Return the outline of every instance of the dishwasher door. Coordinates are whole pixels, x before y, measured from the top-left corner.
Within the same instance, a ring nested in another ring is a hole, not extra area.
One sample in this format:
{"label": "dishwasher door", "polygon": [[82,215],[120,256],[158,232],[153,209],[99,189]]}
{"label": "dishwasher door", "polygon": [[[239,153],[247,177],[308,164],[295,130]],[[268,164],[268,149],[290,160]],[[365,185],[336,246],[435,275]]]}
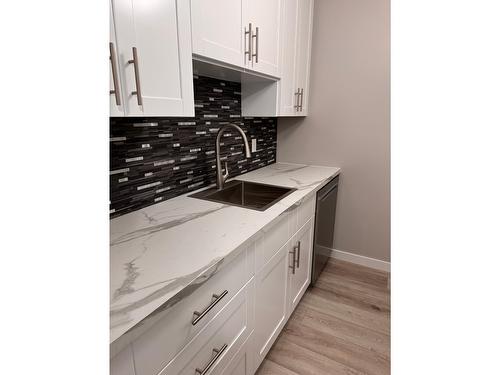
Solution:
{"label": "dishwasher door", "polygon": [[311,283],[313,286],[324,268],[330,256],[331,250],[333,250],[334,230],[339,176],[338,176],[317,192],[315,222],[314,241],[312,271],[312,278]]}

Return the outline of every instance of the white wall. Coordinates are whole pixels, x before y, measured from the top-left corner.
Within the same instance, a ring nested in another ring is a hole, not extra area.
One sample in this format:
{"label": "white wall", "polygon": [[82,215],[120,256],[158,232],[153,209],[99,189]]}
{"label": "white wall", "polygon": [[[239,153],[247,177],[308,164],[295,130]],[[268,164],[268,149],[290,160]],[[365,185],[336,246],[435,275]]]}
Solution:
{"label": "white wall", "polygon": [[[335,248],[341,250],[385,261],[390,261],[390,0],[315,0],[309,116],[305,118],[278,119],[278,161],[284,161],[342,167],[342,173],[338,204],[335,240]],[[417,184],[419,177],[416,173],[415,178]]]}

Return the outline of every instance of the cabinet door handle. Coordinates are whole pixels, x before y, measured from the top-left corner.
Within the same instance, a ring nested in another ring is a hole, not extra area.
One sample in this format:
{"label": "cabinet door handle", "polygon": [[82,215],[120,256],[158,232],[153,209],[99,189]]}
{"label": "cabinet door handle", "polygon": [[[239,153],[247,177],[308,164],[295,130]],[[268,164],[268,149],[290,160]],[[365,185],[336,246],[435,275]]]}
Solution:
{"label": "cabinet door handle", "polygon": [[202,369],[196,368],[195,372],[196,374],[205,375],[210,369],[213,365],[223,353],[227,347],[227,344],[225,344],[219,349],[213,348],[213,353],[215,353],[215,354],[211,359],[209,363]]}
{"label": "cabinet door handle", "polygon": [[293,251],[289,251],[289,254],[292,254],[292,263],[291,267],[289,264],[289,268],[293,269],[292,270],[292,274],[295,274],[296,268],[296,252],[297,248],[295,245],[293,248]]}
{"label": "cabinet door handle", "polygon": [[300,268],[300,255],[301,245],[301,241],[298,241],[297,248],[297,259],[296,268]]}
{"label": "cabinet door handle", "polygon": [[142,95],[140,82],[139,71],[139,65],[137,52],[137,48],[133,46],[132,51],[133,55],[133,59],[128,61],[129,64],[133,64],[134,66],[135,79],[136,87],[136,91],[132,91],[131,95],[136,95],[137,99],[138,105],[142,106]]}
{"label": "cabinet door handle", "polygon": [[303,93],[304,89],[302,87],[300,90],[300,111],[304,110],[303,109]]}
{"label": "cabinet door handle", "polygon": [[299,103],[300,89],[297,89],[297,92],[294,93],[296,105],[295,103],[294,107],[297,112],[298,110],[299,112]]}
{"label": "cabinet door handle", "polygon": [[111,41],[109,44],[110,48],[110,59],[111,63],[112,75],[114,89],[110,91],[110,95],[113,94],[115,95],[116,105],[119,106],[121,105],[121,97],[118,79],[118,74],[116,64],[116,54],[115,50],[114,45]]}
{"label": "cabinet door handle", "polygon": [[256,27],[256,32],[252,37],[253,39],[254,37],[256,41],[255,48],[255,54],[252,54],[252,57],[255,57],[255,62],[258,63],[259,45],[259,27]]}
{"label": "cabinet door handle", "polygon": [[212,296],[212,301],[208,307],[204,310],[201,312],[195,311],[193,312],[194,318],[193,316],[192,324],[193,326],[197,324],[208,312],[228,294],[228,290],[224,290],[220,295],[214,294]]}
{"label": "cabinet door handle", "polygon": [[245,51],[245,56],[248,55],[248,61],[251,61],[252,59],[252,23],[249,23],[248,30],[248,32],[245,27],[245,41],[246,39],[246,35],[248,35],[248,51]]}

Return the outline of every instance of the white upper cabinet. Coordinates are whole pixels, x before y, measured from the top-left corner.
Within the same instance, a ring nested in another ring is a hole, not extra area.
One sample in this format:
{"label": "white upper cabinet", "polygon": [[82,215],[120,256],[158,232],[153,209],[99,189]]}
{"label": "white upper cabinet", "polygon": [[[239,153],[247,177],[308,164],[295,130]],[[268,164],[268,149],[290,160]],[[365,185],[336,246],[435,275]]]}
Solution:
{"label": "white upper cabinet", "polygon": [[275,77],[279,77],[279,47],[282,0],[191,0],[192,35],[193,45],[193,53],[199,58],[217,61],[248,70],[261,73]]}
{"label": "white upper cabinet", "polygon": [[280,62],[281,72],[279,103],[278,116],[305,116],[308,114],[309,92],[309,81],[313,12],[314,0],[289,0],[284,2],[282,26],[280,31],[281,37]]}
{"label": "white upper cabinet", "polygon": [[314,0],[300,0],[299,3],[298,22],[297,41],[296,64],[296,80],[297,88],[300,89],[299,114],[305,117],[308,113],[309,89],[310,62],[312,38],[313,10]]}
{"label": "white upper cabinet", "polygon": [[209,0],[191,0],[192,33],[193,49],[193,53],[200,56],[209,58],[240,67],[244,65],[245,48],[244,27],[242,23],[242,0],[219,0],[215,1]]}
{"label": "white upper cabinet", "polygon": [[120,88],[123,101],[125,116],[194,116],[194,102],[192,72],[191,28],[189,4],[185,1],[177,0],[112,0],[116,36],[118,64],[122,84]]}
{"label": "white upper cabinet", "polygon": [[280,57],[281,75],[281,79],[279,83],[280,91],[279,108],[280,106],[279,115],[284,116],[291,116],[295,115],[297,104],[297,89],[295,81],[296,67],[296,56],[297,30],[297,21],[299,0],[288,0],[284,2],[282,20],[282,26],[280,31],[281,35]]}
{"label": "white upper cabinet", "polygon": [[250,40],[251,54],[251,70],[277,77],[279,76],[279,57],[280,35],[280,27],[282,4],[282,0],[244,0],[243,5],[243,18],[245,26],[250,25],[252,27]]}

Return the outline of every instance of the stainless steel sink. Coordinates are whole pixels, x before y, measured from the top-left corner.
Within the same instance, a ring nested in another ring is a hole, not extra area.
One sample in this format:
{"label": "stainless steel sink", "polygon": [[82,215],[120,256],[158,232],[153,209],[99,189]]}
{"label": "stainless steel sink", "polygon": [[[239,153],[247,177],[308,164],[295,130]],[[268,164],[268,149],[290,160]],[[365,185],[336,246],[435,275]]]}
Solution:
{"label": "stainless steel sink", "polygon": [[225,184],[225,187],[219,191],[215,188],[209,189],[190,195],[190,197],[237,206],[261,211],[265,210],[297,189],[249,182],[235,180]]}

